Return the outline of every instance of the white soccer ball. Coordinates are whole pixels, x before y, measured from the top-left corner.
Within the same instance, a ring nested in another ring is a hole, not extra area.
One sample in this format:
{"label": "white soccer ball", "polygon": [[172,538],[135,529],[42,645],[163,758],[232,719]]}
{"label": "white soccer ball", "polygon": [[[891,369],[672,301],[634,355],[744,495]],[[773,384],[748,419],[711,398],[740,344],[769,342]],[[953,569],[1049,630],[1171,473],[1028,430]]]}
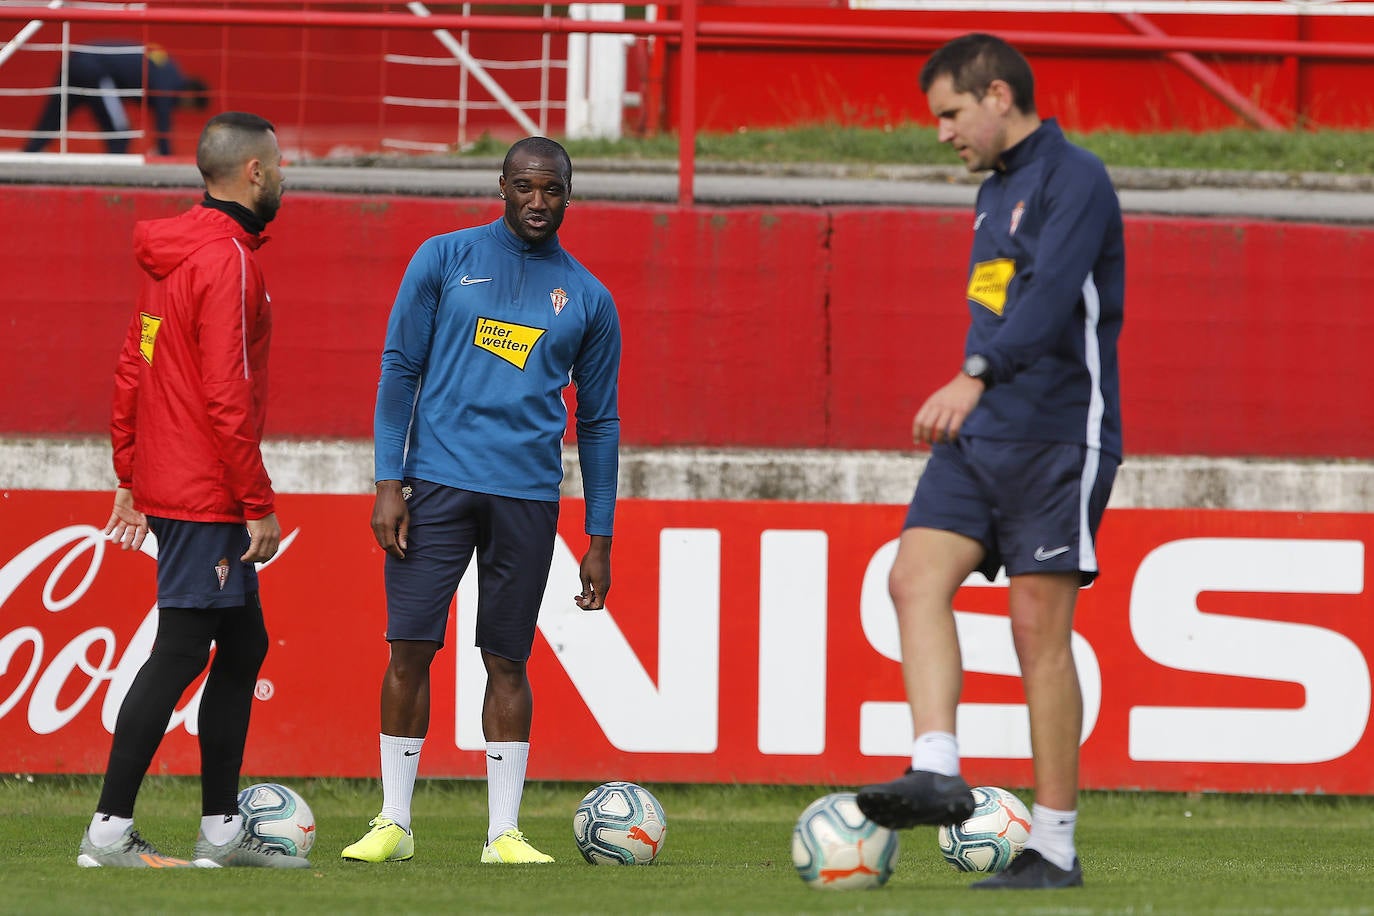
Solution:
{"label": "white soccer ball", "polygon": [[792,834],[792,860],[801,878],[811,887],[821,889],[862,889],[881,887],[890,877],[899,859],[899,840],[896,832],[868,820],[858,807],[855,793],[836,793],[824,796],[811,803],[800,815]]}
{"label": "white soccer ball", "polygon": [[313,813],[303,798],[288,786],[272,783],[260,783],[245,788],[238,794],[238,804],[249,833],[259,838],[267,846],[293,856],[307,856],[315,841],[316,825]]}
{"label": "white soccer ball", "polygon": [[957,870],[968,872],[1001,872],[1021,852],[1030,836],[1031,816],[1026,806],[1016,795],[1000,787],[980,786],[972,789],[976,807],[970,817],[960,824],[952,826],[940,826],[938,834],[939,848],[946,861]]}
{"label": "white soccer ball", "polygon": [[667,822],[663,808],[654,796],[641,786],[630,782],[614,781],[596,787],[584,796],[574,814],[573,825],[575,842],[584,859],[591,864],[643,865],[652,863],[661,852],[666,838]]}

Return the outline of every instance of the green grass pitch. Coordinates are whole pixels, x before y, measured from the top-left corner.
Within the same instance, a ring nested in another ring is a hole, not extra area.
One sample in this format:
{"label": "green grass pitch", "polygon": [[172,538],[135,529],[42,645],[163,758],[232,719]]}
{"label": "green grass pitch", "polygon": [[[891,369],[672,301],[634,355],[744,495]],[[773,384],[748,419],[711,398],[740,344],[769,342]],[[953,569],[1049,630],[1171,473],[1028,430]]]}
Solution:
{"label": "green grass pitch", "polygon": [[[800,882],[790,862],[790,833],[796,815],[826,787],[645,785],[661,800],[670,821],[667,842],[658,862],[648,867],[589,866],[582,861],[572,841],[571,816],[587,785],[532,783],[527,787],[520,824],[533,843],[559,860],[550,866],[500,867],[477,863],[487,824],[484,782],[423,780],[415,798],[417,853],[413,861],[374,866],[342,862],[338,851],[361,834],[380,803],[380,788],[367,780],[275,779],[295,787],[313,807],[319,828],[310,871],[78,869],[75,862],[78,841],[99,793],[98,780],[90,777],[30,777],[7,774],[0,781],[0,913],[179,913],[328,914],[377,913],[776,913],[1105,914],[1374,914],[1374,798],[1084,793],[1078,835],[1086,888],[1051,892],[972,892],[969,876],[956,873],[940,859],[933,827],[902,832],[901,864],[886,887],[869,891],[815,891]],[[151,776],[139,800],[139,830],[168,855],[189,856],[198,823],[199,793],[196,779]]]}

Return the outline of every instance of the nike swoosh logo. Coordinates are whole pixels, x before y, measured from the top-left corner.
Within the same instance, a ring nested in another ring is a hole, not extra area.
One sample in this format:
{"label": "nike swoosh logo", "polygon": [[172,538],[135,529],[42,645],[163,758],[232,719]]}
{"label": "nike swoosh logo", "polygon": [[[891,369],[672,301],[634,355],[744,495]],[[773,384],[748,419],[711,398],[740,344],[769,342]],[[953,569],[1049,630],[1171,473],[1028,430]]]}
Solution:
{"label": "nike swoosh logo", "polygon": [[407,750],[403,752],[403,756],[415,756],[420,752],[417,750]]}
{"label": "nike swoosh logo", "polygon": [[498,754],[492,755],[494,754],[487,754],[488,758],[497,761],[503,761],[503,755]]}
{"label": "nike swoosh logo", "polygon": [[1052,550],[1047,550],[1042,546],[1037,548],[1034,554],[1034,559],[1039,562],[1043,562],[1070,551],[1070,546],[1066,545]]}
{"label": "nike swoosh logo", "polygon": [[464,286],[477,284],[481,283],[490,282],[493,278],[473,278],[465,274],[460,280],[460,285]]}

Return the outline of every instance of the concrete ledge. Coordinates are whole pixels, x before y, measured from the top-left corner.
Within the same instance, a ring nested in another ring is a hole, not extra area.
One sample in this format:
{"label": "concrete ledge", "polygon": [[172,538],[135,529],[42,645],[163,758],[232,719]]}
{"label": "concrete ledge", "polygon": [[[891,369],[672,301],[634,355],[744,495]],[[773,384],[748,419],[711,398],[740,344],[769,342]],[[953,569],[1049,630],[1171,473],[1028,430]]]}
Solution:
{"label": "concrete ledge", "polygon": [[[1318,173],[1244,172],[1161,169],[1116,169],[1111,172],[1126,213],[1235,216],[1257,219],[1359,224],[1374,222],[1374,176]],[[891,206],[972,208],[981,177],[952,166],[861,166],[801,164],[772,165],[699,162],[693,194],[699,203],[717,205],[770,205],[833,206],[868,204]],[[419,167],[414,159],[389,159],[385,168],[372,160],[292,165],[289,170],[289,190],[349,194],[495,198],[499,161],[476,159],[427,160],[429,167]],[[193,165],[180,163],[104,163],[96,168],[80,167],[66,157],[18,154],[0,160],[0,184],[43,184],[126,187],[175,188],[198,195],[202,182]],[[585,200],[674,203],[678,197],[676,164],[641,160],[596,160],[577,164],[576,196]]]}
{"label": "concrete ledge", "polygon": [[[624,449],[621,456],[620,497],[666,500],[769,500],[846,503],[905,504],[924,465],[924,455],[915,452],[723,449]],[[1129,457],[1118,475],[1111,505],[1119,508],[1193,508],[1306,512],[1374,512],[1374,461],[1283,461],[1268,459],[1185,457]],[[114,487],[108,442],[103,439],[0,439],[0,489],[35,490],[102,490]],[[275,486],[282,493],[368,494],[372,492],[372,443],[365,440],[268,440],[263,453]],[[574,447],[564,452],[564,495],[580,496],[582,486]]]}

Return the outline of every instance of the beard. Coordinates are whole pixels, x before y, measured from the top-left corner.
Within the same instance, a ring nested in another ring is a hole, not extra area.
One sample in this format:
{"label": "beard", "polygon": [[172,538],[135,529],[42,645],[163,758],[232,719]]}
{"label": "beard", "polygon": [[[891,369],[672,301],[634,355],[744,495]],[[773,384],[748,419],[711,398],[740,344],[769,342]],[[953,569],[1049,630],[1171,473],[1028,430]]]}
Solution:
{"label": "beard", "polygon": [[273,192],[263,192],[255,199],[253,210],[265,223],[269,223],[273,220],[281,206],[283,192],[279,189]]}

